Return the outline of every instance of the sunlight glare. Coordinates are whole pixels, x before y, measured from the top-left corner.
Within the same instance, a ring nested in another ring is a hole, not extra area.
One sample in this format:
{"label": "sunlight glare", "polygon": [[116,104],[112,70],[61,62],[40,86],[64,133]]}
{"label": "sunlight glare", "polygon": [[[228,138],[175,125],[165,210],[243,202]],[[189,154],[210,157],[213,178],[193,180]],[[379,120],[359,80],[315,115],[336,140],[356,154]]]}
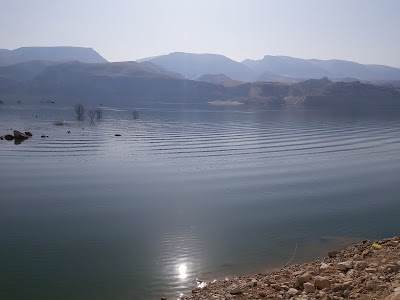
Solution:
{"label": "sunlight glare", "polygon": [[179,275],[180,279],[186,279],[187,275],[187,269],[186,264],[180,264],[178,267]]}

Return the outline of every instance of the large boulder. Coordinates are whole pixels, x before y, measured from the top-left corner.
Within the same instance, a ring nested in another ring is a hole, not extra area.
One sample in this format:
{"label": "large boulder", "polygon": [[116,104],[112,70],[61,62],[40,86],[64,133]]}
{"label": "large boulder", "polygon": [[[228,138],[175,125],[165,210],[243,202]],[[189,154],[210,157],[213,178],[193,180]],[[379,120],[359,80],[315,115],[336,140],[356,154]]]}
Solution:
{"label": "large boulder", "polygon": [[322,289],[326,288],[330,289],[331,287],[331,283],[327,278],[320,276],[316,276],[314,281],[315,287],[322,290]]}
{"label": "large boulder", "polygon": [[295,282],[295,288],[298,288],[303,289],[303,284],[312,280],[312,276],[308,273],[304,273],[304,274],[297,276]]}

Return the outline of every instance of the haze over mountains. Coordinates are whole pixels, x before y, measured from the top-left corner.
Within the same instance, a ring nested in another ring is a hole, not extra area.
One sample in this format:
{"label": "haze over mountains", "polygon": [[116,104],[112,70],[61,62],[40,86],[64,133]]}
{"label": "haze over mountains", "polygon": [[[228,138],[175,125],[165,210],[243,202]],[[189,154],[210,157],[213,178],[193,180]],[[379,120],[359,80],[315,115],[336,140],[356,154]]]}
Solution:
{"label": "haze over mountains", "polygon": [[[122,62],[110,63],[94,50],[89,48],[63,47],[27,47],[14,50],[0,50],[0,100],[31,99],[55,99],[69,102],[76,101],[130,104],[140,101],[179,102],[185,103],[202,102],[217,100],[229,101],[234,100],[243,103],[281,105],[285,104],[342,105],[352,104],[361,105],[400,105],[400,92],[393,86],[380,87],[361,83],[356,80],[379,80],[380,84],[395,80],[400,80],[400,69],[385,66],[367,65],[338,60],[323,61],[314,59],[310,60],[279,56],[266,56],[260,60],[246,60],[240,63],[223,56],[214,54],[194,54],[178,52],[140,60],[136,62]],[[336,83],[332,81],[348,81]]]}
{"label": "haze over mountains", "polygon": [[166,69],[180,74],[189,79],[196,79],[201,76],[207,74],[223,74],[235,80],[248,81],[272,81],[291,82],[326,77],[334,79],[342,79],[351,78],[361,80],[400,80],[400,69],[387,66],[373,65],[365,65],[353,62],[341,60],[332,60],[302,59],[284,56],[272,56],[266,55],[263,59],[257,60],[252,60],[248,59],[241,62],[237,62],[221,55],[211,54],[194,54],[177,52],[166,55],[140,60],[141,61],[149,61]]}

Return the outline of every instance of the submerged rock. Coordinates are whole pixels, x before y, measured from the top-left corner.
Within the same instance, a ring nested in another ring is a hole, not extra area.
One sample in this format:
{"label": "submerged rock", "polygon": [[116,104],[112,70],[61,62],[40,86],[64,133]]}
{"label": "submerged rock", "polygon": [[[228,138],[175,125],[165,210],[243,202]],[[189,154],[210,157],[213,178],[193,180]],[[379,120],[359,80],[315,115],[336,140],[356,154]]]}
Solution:
{"label": "submerged rock", "polygon": [[16,130],[13,131],[15,139],[27,139],[28,137],[28,135],[23,132]]}

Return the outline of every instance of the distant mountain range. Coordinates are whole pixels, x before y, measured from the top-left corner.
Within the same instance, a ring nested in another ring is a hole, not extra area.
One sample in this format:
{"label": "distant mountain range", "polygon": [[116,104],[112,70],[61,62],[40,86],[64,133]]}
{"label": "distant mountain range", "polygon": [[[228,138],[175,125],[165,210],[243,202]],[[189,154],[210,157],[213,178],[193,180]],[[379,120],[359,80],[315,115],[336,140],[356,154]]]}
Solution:
{"label": "distant mountain range", "polygon": [[[343,61],[304,60],[295,58],[266,56],[261,60],[247,60],[241,63],[229,59],[221,55],[177,53],[140,60],[140,62],[123,62],[109,63],[91,48],[56,47],[51,49],[45,48],[22,48],[11,51],[0,51],[4,66],[0,66],[0,100],[4,103],[23,100],[37,102],[47,99],[69,103],[81,102],[94,104],[103,103],[119,105],[127,105],[139,102],[205,103],[216,100],[218,104],[236,102],[259,105],[270,105],[301,104],[301,105],[346,107],[351,106],[400,106],[400,70],[392,67],[365,65]],[[355,78],[372,81],[378,79],[381,86],[358,82]],[[11,58],[19,62],[10,64]],[[4,63],[6,55],[9,63]]]}
{"label": "distant mountain range", "polygon": [[104,63],[108,61],[101,56],[101,55],[94,50],[90,48],[76,47],[24,47],[13,50],[0,49],[0,66],[3,66],[15,64],[23,62],[36,60],[43,61],[55,61],[62,62],[73,61],[77,61],[89,63]]}
{"label": "distant mountain range", "polygon": [[181,74],[188,79],[197,79],[197,78],[207,74],[223,74],[233,79],[237,80],[248,81],[253,75],[253,71],[245,65],[230,59],[222,55],[212,54],[197,54],[178,52],[177,52],[166,55],[142,59],[140,62],[147,61],[164,68],[164,69]]}
{"label": "distant mountain range", "polygon": [[246,81],[250,82],[257,81],[266,81],[297,82],[308,79],[314,79],[326,77],[336,80],[352,78],[355,80],[400,80],[400,69],[386,66],[376,65],[365,65],[353,62],[341,60],[332,60],[302,59],[284,56],[264,56],[264,58],[259,60],[251,60],[247,59],[240,63],[221,55],[209,54],[196,54],[177,52],[172,54],[146,58],[139,61],[149,61],[166,69],[180,74],[189,79],[195,79],[203,75],[210,74],[224,74],[234,80]]}

